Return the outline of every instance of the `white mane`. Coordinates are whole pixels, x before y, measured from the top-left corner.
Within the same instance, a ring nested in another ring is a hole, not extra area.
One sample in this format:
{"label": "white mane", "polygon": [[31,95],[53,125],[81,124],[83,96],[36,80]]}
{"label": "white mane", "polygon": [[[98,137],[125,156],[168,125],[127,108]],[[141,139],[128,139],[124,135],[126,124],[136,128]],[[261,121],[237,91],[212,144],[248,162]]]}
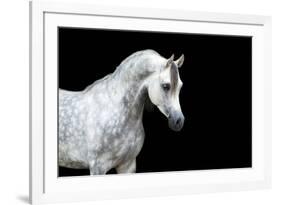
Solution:
{"label": "white mane", "polygon": [[[160,54],[153,50],[149,49],[145,50],[144,50],[136,52],[132,54],[120,63],[121,64],[117,67],[115,72],[121,72],[121,70],[131,69],[136,68],[137,70],[133,71],[138,73],[144,71],[153,72],[156,67],[151,66],[151,65],[164,62],[164,58],[160,56]],[[149,67],[148,65],[149,63]]]}

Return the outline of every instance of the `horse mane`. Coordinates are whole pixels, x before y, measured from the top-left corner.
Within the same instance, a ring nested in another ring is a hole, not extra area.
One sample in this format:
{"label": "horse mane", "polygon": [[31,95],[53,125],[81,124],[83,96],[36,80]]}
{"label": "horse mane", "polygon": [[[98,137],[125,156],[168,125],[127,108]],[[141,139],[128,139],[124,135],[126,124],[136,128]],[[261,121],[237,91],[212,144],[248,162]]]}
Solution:
{"label": "horse mane", "polygon": [[132,54],[123,60],[119,66],[118,67],[123,65],[136,58],[140,58],[138,57],[145,55],[149,55],[153,54],[159,56],[161,55],[155,51],[151,49],[147,49],[145,50],[138,51]]}
{"label": "horse mane", "polygon": [[[150,74],[155,71],[151,69],[151,66],[144,66],[150,62],[152,58],[152,57],[159,56],[160,58],[160,53],[159,55],[156,51],[149,49],[145,49],[147,50],[138,51],[132,54],[123,60],[120,64],[116,69],[113,74],[121,73],[129,71],[134,68],[135,70],[132,72],[142,77],[144,77],[150,75]],[[136,66],[138,64],[141,66]]]}
{"label": "horse mane", "polygon": [[[124,69],[131,68],[132,63],[135,63],[135,59],[145,56],[149,56],[153,55],[160,56],[160,54],[155,51],[151,49],[148,49],[144,50],[138,51],[130,55],[121,62],[117,67],[113,73],[109,74],[102,78],[97,80],[91,84],[87,86],[84,90],[86,92],[90,90],[98,83],[107,79],[113,75],[122,72]],[[143,75],[145,76],[151,73],[152,72],[147,70]],[[138,72],[137,70],[136,72]]]}

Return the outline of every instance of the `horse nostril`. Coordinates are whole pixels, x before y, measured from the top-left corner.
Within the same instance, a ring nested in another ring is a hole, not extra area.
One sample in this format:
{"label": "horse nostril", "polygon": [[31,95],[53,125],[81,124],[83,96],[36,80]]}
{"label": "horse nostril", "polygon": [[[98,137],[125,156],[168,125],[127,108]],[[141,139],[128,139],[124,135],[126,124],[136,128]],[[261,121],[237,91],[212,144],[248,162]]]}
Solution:
{"label": "horse nostril", "polygon": [[181,118],[178,118],[176,121],[176,125],[179,125],[181,122]]}

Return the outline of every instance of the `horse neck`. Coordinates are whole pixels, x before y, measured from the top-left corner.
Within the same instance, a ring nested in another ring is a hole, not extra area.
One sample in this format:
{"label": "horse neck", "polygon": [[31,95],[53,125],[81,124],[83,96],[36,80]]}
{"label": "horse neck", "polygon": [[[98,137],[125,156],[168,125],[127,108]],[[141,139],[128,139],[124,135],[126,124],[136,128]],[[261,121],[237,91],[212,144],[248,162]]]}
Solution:
{"label": "horse neck", "polygon": [[130,58],[129,56],[129,60],[124,60],[117,68],[114,73],[109,75],[103,79],[101,79],[99,83],[94,83],[86,90],[87,96],[90,96],[90,99],[95,100],[96,89],[104,95],[111,103],[123,109],[125,116],[127,112],[128,117],[131,117],[132,114],[137,117],[142,116],[144,104],[148,96],[146,83],[150,76],[154,73],[155,69],[148,57],[139,56],[138,59]]}
{"label": "horse neck", "polygon": [[[154,71],[153,70],[149,70],[146,68],[152,68],[147,61],[146,60],[135,62],[137,61],[128,62],[125,64],[121,64],[112,75],[110,80],[108,83],[108,91],[115,91],[108,94],[112,95],[112,99],[116,98],[116,102],[129,111],[133,111],[136,116],[141,116],[146,98],[148,97],[146,84],[149,77]],[[117,95],[115,94],[117,91]]]}
{"label": "horse neck", "polygon": [[146,81],[151,72],[148,71],[143,69],[140,65],[141,64],[134,64],[133,66],[129,67],[129,66],[123,69],[121,69],[115,73],[113,73],[112,80],[113,84],[112,82],[113,89],[119,88],[118,89],[119,94],[123,97],[122,98],[123,103],[127,106],[131,106],[133,105],[137,106],[141,106],[140,104],[144,103],[145,100],[147,95]]}

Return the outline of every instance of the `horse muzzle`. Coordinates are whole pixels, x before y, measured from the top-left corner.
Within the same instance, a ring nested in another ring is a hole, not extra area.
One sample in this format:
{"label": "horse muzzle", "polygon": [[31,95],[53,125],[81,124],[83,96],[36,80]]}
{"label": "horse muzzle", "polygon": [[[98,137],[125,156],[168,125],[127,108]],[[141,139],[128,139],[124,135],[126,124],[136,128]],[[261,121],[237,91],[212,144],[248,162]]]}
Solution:
{"label": "horse muzzle", "polygon": [[174,113],[170,113],[168,120],[169,128],[173,130],[174,131],[180,131],[182,128],[183,127],[185,118],[184,117],[182,113],[180,112],[172,112]]}

